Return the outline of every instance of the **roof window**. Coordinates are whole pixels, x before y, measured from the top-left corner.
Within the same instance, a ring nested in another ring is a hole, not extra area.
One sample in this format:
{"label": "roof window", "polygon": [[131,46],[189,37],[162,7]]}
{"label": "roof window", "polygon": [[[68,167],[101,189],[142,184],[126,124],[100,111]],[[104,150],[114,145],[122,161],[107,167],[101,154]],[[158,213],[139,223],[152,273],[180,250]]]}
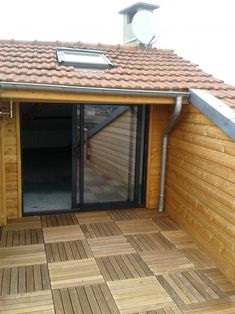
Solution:
{"label": "roof window", "polygon": [[79,49],[67,48],[57,48],[57,58],[59,63],[65,65],[88,69],[104,69],[109,68],[113,66],[109,59],[100,51],[94,50]]}

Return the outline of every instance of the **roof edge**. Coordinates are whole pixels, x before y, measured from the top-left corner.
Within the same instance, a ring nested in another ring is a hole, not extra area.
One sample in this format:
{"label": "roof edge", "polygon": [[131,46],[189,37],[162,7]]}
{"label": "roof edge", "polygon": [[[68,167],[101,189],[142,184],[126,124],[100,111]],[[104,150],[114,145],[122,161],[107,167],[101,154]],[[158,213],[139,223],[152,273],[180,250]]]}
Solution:
{"label": "roof edge", "polygon": [[81,86],[57,85],[42,84],[28,83],[1,82],[0,83],[0,90],[17,90],[40,91],[58,92],[69,93],[99,94],[108,95],[132,96],[155,97],[164,97],[177,98],[178,96],[189,97],[191,93],[184,91],[160,90],[146,90],[128,89],[106,88],[97,87]]}
{"label": "roof edge", "polygon": [[230,107],[220,100],[208,92],[204,90],[190,89],[190,97],[189,99],[192,104],[210,120],[232,139],[235,141],[235,113]]}

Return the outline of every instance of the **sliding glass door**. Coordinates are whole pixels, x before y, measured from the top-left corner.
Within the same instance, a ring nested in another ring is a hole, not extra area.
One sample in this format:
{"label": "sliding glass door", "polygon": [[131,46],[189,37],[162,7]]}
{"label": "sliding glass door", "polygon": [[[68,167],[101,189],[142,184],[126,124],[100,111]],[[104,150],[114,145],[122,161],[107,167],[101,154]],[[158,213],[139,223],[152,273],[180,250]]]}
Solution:
{"label": "sliding glass door", "polygon": [[145,173],[145,160],[146,156],[145,152],[146,134],[146,110],[145,106],[94,105],[76,105],[73,110],[73,194],[72,199],[73,207],[82,209],[83,210],[90,209],[138,206],[144,205]]}

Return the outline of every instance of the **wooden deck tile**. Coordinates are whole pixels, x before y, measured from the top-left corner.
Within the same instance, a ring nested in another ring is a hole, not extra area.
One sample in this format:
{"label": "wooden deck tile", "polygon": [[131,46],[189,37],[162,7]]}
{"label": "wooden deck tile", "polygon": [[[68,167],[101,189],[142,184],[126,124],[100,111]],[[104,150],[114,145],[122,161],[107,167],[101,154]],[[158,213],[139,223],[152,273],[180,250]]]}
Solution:
{"label": "wooden deck tile", "polygon": [[201,303],[212,300],[226,297],[226,294],[212,283],[201,271],[197,270],[185,272],[180,273],[168,274],[157,276],[157,278],[162,285],[177,305],[182,309],[184,305],[197,303]]}
{"label": "wooden deck tile", "polygon": [[174,231],[165,231],[161,233],[172,243],[179,249],[188,248],[196,248],[196,246],[193,241],[191,237],[185,232],[181,230],[178,230]]}
{"label": "wooden deck tile", "polygon": [[80,240],[85,238],[83,233],[79,225],[72,225],[70,226],[65,226],[55,227],[43,228],[43,231],[45,243],[58,242],[68,241],[75,240]]}
{"label": "wooden deck tile", "polygon": [[156,224],[150,219],[137,219],[139,220],[122,221],[118,221],[117,224],[118,226],[125,235],[143,233],[155,233],[159,230]]}
{"label": "wooden deck tile", "polygon": [[139,219],[143,219],[152,218],[150,219],[163,217],[169,216],[165,213],[167,212],[160,212],[156,209],[139,208],[135,210],[137,215],[138,215]]}
{"label": "wooden deck tile", "polygon": [[9,314],[20,314],[24,313],[43,314],[55,314],[54,309],[51,291],[47,290],[48,291],[44,291],[29,293],[25,293],[16,295],[12,295],[5,297],[0,297],[0,313]]}
{"label": "wooden deck tile", "polygon": [[108,214],[107,212],[103,211],[97,211],[95,212],[85,212],[77,213],[76,215],[77,219],[80,224],[84,224],[99,223],[112,221],[112,220]]}
{"label": "wooden deck tile", "polygon": [[143,261],[138,254],[129,254],[125,255],[121,255],[102,257],[96,259],[98,265],[106,282],[111,281],[136,278],[141,277],[153,276],[153,274],[148,267]]}
{"label": "wooden deck tile", "polygon": [[54,290],[53,295],[56,313],[65,314],[80,313],[93,314],[91,313],[102,314],[115,314],[119,312],[111,294],[106,284],[104,282],[99,284],[89,285],[82,287],[74,287],[66,289]]}
{"label": "wooden deck tile", "polygon": [[160,216],[156,218],[153,218],[153,220],[157,225],[161,231],[170,231],[179,230],[180,228],[179,226],[171,217],[167,216]]}
{"label": "wooden deck tile", "polygon": [[0,296],[3,296],[15,294],[20,294],[28,292],[33,292],[46,290],[50,290],[50,285],[47,264],[43,264],[39,265],[23,266],[18,267],[8,268],[4,268],[0,269]]}
{"label": "wooden deck tile", "polygon": [[73,261],[53,263],[49,263],[48,265],[51,282],[52,289],[58,289],[86,285],[94,284],[104,282],[103,278],[97,265],[94,258],[89,258],[91,259],[86,259]]}
{"label": "wooden deck tile", "polygon": [[218,268],[211,268],[209,269],[204,269],[202,270],[211,281],[221,289],[221,290],[229,295],[235,295],[235,287],[227,278]]}
{"label": "wooden deck tile", "polygon": [[215,265],[209,257],[202,253],[202,251],[197,248],[185,248],[178,251],[180,252],[188,258],[196,267],[200,269],[204,268],[208,268],[215,267]]}
{"label": "wooden deck tile", "polygon": [[86,240],[74,240],[76,241],[57,242],[53,243],[49,243],[45,245],[47,260],[50,263],[56,262],[60,262],[74,260],[84,259],[93,257],[93,255],[88,244]]}
{"label": "wooden deck tile", "polygon": [[112,236],[119,235],[122,233],[114,222],[106,222],[104,223],[99,223],[85,224],[81,225],[81,228],[86,238],[95,238]]}
{"label": "wooden deck tile", "polygon": [[127,235],[126,237],[127,239],[135,249],[138,252],[152,251],[159,250],[171,249],[175,248],[172,243],[167,240],[161,233],[157,232],[158,233],[143,234]]}
{"label": "wooden deck tile", "polygon": [[212,300],[205,302],[197,304],[186,305],[182,306],[183,312],[183,313],[192,314],[231,314],[235,313],[235,302],[229,298],[219,298],[221,299]]}
{"label": "wooden deck tile", "polygon": [[142,278],[125,280],[109,282],[108,285],[120,312],[121,313],[143,313],[161,309],[175,306],[175,304],[162,287],[157,281],[155,277],[145,277],[147,278]]}
{"label": "wooden deck tile", "polygon": [[112,210],[108,211],[109,216],[115,221],[129,220],[133,220],[140,219],[138,215],[137,214],[135,209],[121,209],[119,210]]}
{"label": "wooden deck tile", "polygon": [[93,253],[95,257],[110,256],[124,254],[135,253],[135,250],[123,235],[119,235],[119,236],[106,237],[100,238],[88,239],[88,242]]}
{"label": "wooden deck tile", "polygon": [[176,250],[169,250],[161,251],[161,250],[157,252],[146,252],[140,253],[140,255],[145,262],[153,272],[156,275],[164,273],[168,273],[182,271],[189,269],[195,268],[194,264],[188,260],[185,256]]}
{"label": "wooden deck tile", "polygon": [[25,245],[38,244],[43,243],[43,236],[42,229],[30,229],[22,230],[24,229],[18,230],[8,230],[7,228],[3,228],[0,243],[0,247],[5,247],[18,246]]}
{"label": "wooden deck tile", "polygon": [[55,227],[60,226],[73,225],[78,224],[78,222],[74,213],[70,214],[65,214],[49,215],[41,216],[42,227]]}
{"label": "wooden deck tile", "polygon": [[8,267],[21,266],[33,265],[42,264],[46,263],[46,256],[43,244],[38,244],[36,245],[31,245],[19,246],[3,248],[0,248],[0,268]]}
{"label": "wooden deck tile", "polygon": [[39,216],[32,216],[30,217],[24,217],[13,219],[9,219],[7,225],[8,226],[4,228],[8,230],[12,230],[31,229],[36,229],[41,228],[41,221]]}

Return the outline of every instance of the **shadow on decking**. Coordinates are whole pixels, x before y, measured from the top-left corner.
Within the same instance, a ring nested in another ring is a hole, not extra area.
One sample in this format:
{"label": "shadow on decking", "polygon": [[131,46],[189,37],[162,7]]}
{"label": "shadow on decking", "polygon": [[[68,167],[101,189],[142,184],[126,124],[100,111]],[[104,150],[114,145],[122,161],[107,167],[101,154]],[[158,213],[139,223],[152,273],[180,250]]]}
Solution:
{"label": "shadow on decking", "polygon": [[35,217],[30,217],[9,221],[8,226],[2,228],[0,247],[0,313],[120,313],[235,313],[235,289],[209,258],[203,254],[188,235],[178,227],[176,223],[166,214],[159,214],[155,210],[138,209],[134,210],[117,210]]}

